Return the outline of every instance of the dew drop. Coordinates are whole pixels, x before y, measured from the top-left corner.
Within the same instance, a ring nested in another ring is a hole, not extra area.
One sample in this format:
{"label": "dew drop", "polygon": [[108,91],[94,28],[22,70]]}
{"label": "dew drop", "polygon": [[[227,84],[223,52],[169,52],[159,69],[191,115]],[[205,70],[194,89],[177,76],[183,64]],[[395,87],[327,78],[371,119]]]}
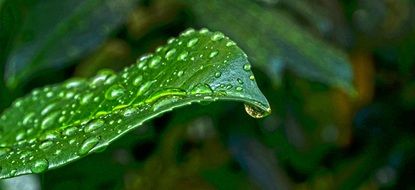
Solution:
{"label": "dew drop", "polygon": [[220,72],[216,72],[214,76],[217,78],[221,77],[222,73]]}
{"label": "dew drop", "polygon": [[40,149],[46,149],[50,147],[53,143],[52,141],[47,141],[49,140],[42,142],[39,146]]}
{"label": "dew drop", "polygon": [[181,52],[177,58],[177,60],[185,60],[189,53],[187,51],[183,51],[182,54]]}
{"label": "dew drop", "polygon": [[187,43],[187,47],[189,47],[189,48],[194,46],[194,45],[198,43],[199,39],[198,38],[194,38],[188,41],[190,42]]}
{"label": "dew drop", "polygon": [[248,104],[244,104],[245,110],[251,117],[256,118],[262,118],[269,114],[269,112],[267,112],[258,108],[259,107],[252,106]]}
{"label": "dew drop", "polygon": [[142,95],[147,91],[149,90],[152,85],[155,81],[149,81],[145,83],[139,88],[139,89],[137,93],[137,96],[141,96]]}
{"label": "dew drop", "polygon": [[226,43],[227,48],[228,47],[236,45],[235,42],[231,41],[230,41]]}
{"label": "dew drop", "polygon": [[133,85],[135,86],[139,86],[137,85],[141,84],[141,83],[143,79],[143,77],[144,76],[141,75],[137,76],[133,81]]}
{"label": "dew drop", "polygon": [[84,84],[85,81],[83,79],[79,79],[73,78],[75,79],[71,79],[66,82],[65,83],[64,85],[66,89],[75,88],[81,86],[83,84]]}
{"label": "dew drop", "polygon": [[82,144],[79,150],[78,149],[78,154],[80,155],[84,155],[90,152],[99,142],[100,141],[100,137],[90,137],[86,139]]}
{"label": "dew drop", "polygon": [[254,79],[255,81],[255,77],[252,75],[250,75],[249,79],[253,81]]}
{"label": "dew drop", "polygon": [[158,67],[160,63],[162,58],[159,56],[154,56],[151,60],[149,64],[150,69],[151,68],[155,68]]}
{"label": "dew drop", "polygon": [[35,115],[35,114],[36,113],[32,112],[26,115],[25,116],[23,119],[22,124],[24,125],[28,125],[33,119]]}
{"label": "dew drop", "polygon": [[176,49],[172,48],[174,49],[170,49],[165,55],[165,57],[168,61],[169,60],[173,57],[176,52]]}
{"label": "dew drop", "polygon": [[75,134],[78,128],[76,127],[68,127],[70,128],[66,128],[62,133],[63,135],[68,136]]}
{"label": "dew drop", "polygon": [[236,91],[242,91],[244,89],[242,87],[238,86],[237,88],[236,86]]}
{"label": "dew drop", "polygon": [[182,33],[183,36],[187,36],[195,32],[196,31],[192,28],[190,28],[188,29]]}
{"label": "dew drop", "polygon": [[124,87],[123,89],[122,87],[118,85],[115,85],[111,87],[106,91],[105,96],[105,98],[109,100],[113,100],[118,98],[124,95],[125,93]]}
{"label": "dew drop", "polygon": [[244,65],[243,68],[246,72],[247,71],[251,70],[251,65],[247,63],[247,64]]}
{"label": "dew drop", "polygon": [[31,168],[31,171],[34,173],[41,173],[48,169],[49,165],[49,164],[48,160],[44,159],[39,159],[41,160],[37,160]]}
{"label": "dew drop", "polygon": [[93,93],[89,93],[85,95],[81,98],[80,104],[83,105],[84,105],[90,102],[92,99],[94,95]]}
{"label": "dew drop", "polygon": [[210,53],[209,56],[211,58],[212,58],[218,55],[218,51],[214,51]]}
{"label": "dew drop", "polygon": [[129,117],[133,115],[133,114],[137,112],[137,109],[135,108],[130,108],[126,109],[123,113],[124,118],[125,117]]}
{"label": "dew drop", "polygon": [[95,120],[94,120],[87,124],[88,125],[84,128],[84,132],[88,132],[87,133],[97,130],[97,129],[102,127],[105,123],[103,120],[99,119]]}
{"label": "dew drop", "polygon": [[196,85],[191,91],[190,93],[196,95],[203,95],[201,94],[206,95],[204,94],[208,95],[213,93],[213,91],[209,85],[207,84],[203,84],[199,83],[201,84]]}
{"label": "dew drop", "polygon": [[237,77],[237,81],[239,84],[243,84],[243,83],[242,79],[238,78]]}
{"label": "dew drop", "polygon": [[184,72],[185,71],[180,70],[179,72],[178,70],[177,76],[179,77],[183,76]]}
{"label": "dew drop", "polygon": [[205,34],[209,32],[210,31],[206,28],[202,28],[199,32],[201,34]]}
{"label": "dew drop", "polygon": [[57,118],[58,118],[59,114],[59,112],[54,112],[46,116],[43,120],[41,124],[41,128],[44,129],[46,129],[54,125]]}
{"label": "dew drop", "polygon": [[218,32],[216,32],[211,38],[212,41],[218,41],[224,38],[224,35],[222,33]]}

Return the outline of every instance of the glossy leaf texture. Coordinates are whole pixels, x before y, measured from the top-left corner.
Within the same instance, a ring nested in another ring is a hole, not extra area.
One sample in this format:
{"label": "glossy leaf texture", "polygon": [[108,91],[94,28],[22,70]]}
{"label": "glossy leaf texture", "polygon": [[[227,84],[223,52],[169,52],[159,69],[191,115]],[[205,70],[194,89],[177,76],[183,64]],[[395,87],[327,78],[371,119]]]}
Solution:
{"label": "glossy leaf texture", "polygon": [[166,46],[158,48],[155,53],[143,56],[132,66],[117,74],[109,70],[100,71],[95,77],[88,79],[72,79],[62,84],[54,85],[35,90],[30,94],[18,100],[0,116],[0,177],[4,178],[29,173],[39,173],[49,169],[57,167],[96,151],[104,149],[108,144],[130,130],[139,126],[144,122],[174,108],[190,104],[194,102],[210,102],[218,100],[230,100],[244,102],[246,111],[252,116],[256,118],[262,117],[270,113],[270,107],[266,99],[258,88],[246,55],[235,43],[219,32],[211,32],[206,29],[198,31],[190,29],[181,34],[177,39],[171,38]]}
{"label": "glossy leaf texture", "polygon": [[249,54],[253,61],[254,66],[260,68],[278,83],[280,79],[282,70],[287,69],[297,74],[310,80],[321,82],[332,86],[342,88],[349,92],[353,91],[352,82],[352,74],[351,67],[345,54],[339,51],[308,33],[305,29],[298,25],[287,15],[275,9],[270,9],[259,5],[253,1],[249,0],[234,1],[232,0],[221,0],[205,1],[199,0],[197,1],[187,1],[198,21],[213,29],[223,31],[236,41]]}
{"label": "glossy leaf texture", "polygon": [[[1,19],[6,22],[17,17],[20,22],[17,27],[12,25],[15,36],[4,38],[14,40],[8,43],[10,53],[6,58],[5,75],[7,86],[13,89],[18,88],[23,83],[34,76],[42,69],[61,68],[70,63],[98,45],[123,21],[133,9],[137,0],[70,0],[56,1],[52,0],[38,1],[29,7],[21,15],[15,7],[22,7],[13,4],[28,4],[28,2],[14,1],[5,1],[8,6],[4,8],[4,18]],[[0,30],[6,30],[10,30],[9,27],[14,22],[7,22]]]}

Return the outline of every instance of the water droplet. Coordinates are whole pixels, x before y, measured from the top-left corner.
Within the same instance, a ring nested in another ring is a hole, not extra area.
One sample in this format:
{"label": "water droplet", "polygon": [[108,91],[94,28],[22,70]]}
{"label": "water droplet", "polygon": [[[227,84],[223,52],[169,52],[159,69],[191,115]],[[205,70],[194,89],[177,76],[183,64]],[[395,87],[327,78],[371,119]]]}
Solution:
{"label": "water droplet", "polygon": [[202,28],[199,32],[200,34],[204,34],[209,32],[209,30],[205,28]]}
{"label": "water droplet", "polygon": [[100,137],[90,137],[86,139],[82,144],[78,152],[79,155],[84,155],[88,153],[99,143],[100,139]]}
{"label": "water droplet", "polygon": [[100,85],[104,83],[108,77],[115,75],[114,71],[107,69],[99,71],[97,75],[93,78],[92,77],[91,85],[96,86]]}
{"label": "water droplet", "polygon": [[46,149],[50,147],[53,143],[52,141],[46,141],[42,142],[39,146],[40,149]]}
{"label": "water droplet", "polygon": [[153,111],[157,111],[166,106],[167,105],[172,104],[176,102],[182,98],[178,96],[169,96],[171,97],[164,98],[160,100],[157,101],[153,106]]}
{"label": "water droplet", "polygon": [[228,47],[236,45],[235,42],[231,41],[230,41],[226,43],[227,48]]}
{"label": "water droplet", "polygon": [[172,48],[174,49],[170,49],[166,54],[165,57],[168,61],[169,60],[173,57],[176,52],[176,49]]}
{"label": "water droplet", "polygon": [[187,36],[195,32],[196,31],[192,28],[190,28],[188,29],[182,33],[183,36]]}
{"label": "water droplet", "polygon": [[149,81],[145,83],[139,88],[139,89],[137,93],[137,96],[141,96],[142,95],[147,91],[149,90],[152,85],[155,81]]}
{"label": "water droplet", "polygon": [[143,77],[144,76],[141,75],[137,76],[133,81],[133,85],[135,86],[139,86],[137,85],[141,84],[141,83],[143,79]]}
{"label": "water droplet", "polygon": [[269,114],[269,110],[268,112],[260,109],[259,108],[248,104],[244,104],[245,110],[251,117],[256,118],[262,118]]}
{"label": "water droplet", "polygon": [[63,135],[68,136],[75,134],[78,128],[76,127],[68,127],[70,128],[66,128],[62,133]]}
{"label": "water droplet", "polygon": [[56,124],[55,122],[59,115],[59,112],[54,112],[46,116],[43,120],[41,124],[41,128],[44,129],[46,129],[54,125],[55,124]]}
{"label": "water droplet", "polygon": [[32,112],[26,115],[25,116],[23,119],[22,124],[24,125],[28,125],[33,119],[35,115],[35,114],[36,113]]}
{"label": "water droplet", "polygon": [[194,46],[194,45],[198,43],[199,39],[198,38],[194,38],[188,41],[190,42],[187,43],[187,47],[189,47],[189,48]]}
{"label": "water droplet", "polygon": [[252,75],[250,75],[249,79],[253,81],[254,79],[255,81],[255,77]]}
{"label": "water droplet", "polygon": [[177,60],[185,60],[185,59],[188,55],[189,53],[187,51],[183,51],[182,54],[181,52],[177,58]]}
{"label": "water droplet", "polygon": [[237,81],[239,84],[243,84],[243,83],[242,79],[238,78],[237,77]]}
{"label": "water droplet", "polygon": [[220,72],[216,72],[214,76],[217,78],[221,77],[222,73]]}
{"label": "water droplet", "polygon": [[51,104],[47,106],[41,111],[41,115],[44,115],[50,112],[52,109],[56,107],[56,104]]}
{"label": "water droplet", "polygon": [[237,91],[242,91],[243,89],[243,88],[239,86],[237,87],[236,88]]}
{"label": "water droplet", "polygon": [[151,68],[155,68],[159,66],[159,62],[160,63],[162,58],[159,56],[154,56],[151,60],[149,64],[150,69]]}
{"label": "water droplet", "polygon": [[118,98],[124,95],[125,93],[124,87],[123,89],[122,87],[118,85],[115,85],[111,87],[106,91],[105,96],[105,98],[109,100],[113,100]]}
{"label": "water droplet", "polygon": [[66,81],[64,85],[66,89],[67,88],[69,89],[71,88],[75,88],[80,86],[85,83],[84,79],[83,79],[73,78],[75,79],[70,79],[67,81]]}
{"label": "water droplet", "polygon": [[201,94],[206,95],[204,94],[208,95],[213,93],[213,91],[209,85],[207,84],[200,84],[196,85],[191,91],[191,94],[198,95],[203,95]]}
{"label": "water droplet", "polygon": [[222,33],[218,32],[216,32],[211,38],[212,41],[218,41],[224,38],[224,35]]}
{"label": "water droplet", "polygon": [[214,51],[210,53],[209,57],[212,58],[218,55],[218,51]]}
{"label": "water droplet", "polygon": [[48,169],[49,165],[49,164],[48,160],[44,159],[39,159],[41,160],[37,160],[32,167],[31,170],[34,173],[41,173]]}
{"label": "water droplet", "polygon": [[243,68],[246,72],[247,71],[251,70],[251,65],[247,63],[247,64],[244,65]]}
{"label": "water droplet", "polygon": [[89,93],[84,96],[82,98],[80,102],[81,105],[85,105],[85,104],[89,103],[94,96],[94,94],[93,93]]}
{"label": "water droplet", "polygon": [[184,74],[184,71],[180,70],[179,72],[178,70],[177,76],[180,77]]}
{"label": "water droplet", "polygon": [[127,117],[131,116],[138,111],[137,110],[136,108],[130,108],[126,109],[123,113],[123,116]]}
{"label": "water droplet", "polygon": [[94,120],[87,124],[88,125],[84,128],[84,132],[88,132],[87,133],[97,130],[97,129],[102,127],[105,123],[103,120],[99,119],[95,120]]}

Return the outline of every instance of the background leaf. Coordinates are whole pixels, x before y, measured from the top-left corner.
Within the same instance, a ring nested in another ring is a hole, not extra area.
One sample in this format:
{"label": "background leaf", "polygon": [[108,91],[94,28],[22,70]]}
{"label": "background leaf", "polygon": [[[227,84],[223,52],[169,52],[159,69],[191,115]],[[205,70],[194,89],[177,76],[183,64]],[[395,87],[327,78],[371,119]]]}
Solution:
{"label": "background leaf", "polygon": [[[13,89],[23,84],[43,69],[61,68],[83,55],[102,42],[111,31],[118,26],[133,9],[137,0],[118,0],[114,1],[104,0],[70,0],[58,1],[48,0],[46,1],[38,1],[35,5],[30,7],[24,17],[24,21],[15,32],[18,33],[11,44],[12,48],[11,52],[6,61],[6,70],[5,75],[8,86]],[[12,2],[6,2],[10,4],[15,4]]]}
{"label": "background leaf", "polygon": [[288,69],[301,77],[320,82],[336,87],[342,88],[348,91],[352,91],[352,72],[346,56],[342,53],[310,34],[305,29],[293,22],[289,16],[280,11],[266,7],[262,7],[252,1],[248,0],[232,1],[234,0],[216,0],[212,1],[194,1],[194,3],[189,3],[197,21],[213,29],[223,31],[237,41],[243,49],[245,49],[251,57],[255,66],[259,67],[278,83],[280,82],[281,73],[284,69]]}
{"label": "background leaf", "polygon": [[61,85],[55,85],[35,90],[29,95],[16,101],[12,107],[5,111],[0,120],[1,137],[0,162],[2,178],[29,173],[39,173],[51,168],[57,167],[84,156],[90,153],[102,150],[112,141],[133,128],[140,126],[143,122],[159,115],[174,108],[201,101],[231,100],[245,102],[246,111],[253,117],[262,117],[270,113],[270,108],[267,101],[258,88],[245,53],[220,32],[213,33],[204,28],[198,32],[191,29],[186,31],[177,39],[170,39],[167,46],[158,48],[155,54],[142,57],[137,64],[126,69],[117,75],[108,70],[103,71],[89,80],[79,79],[72,79]]}

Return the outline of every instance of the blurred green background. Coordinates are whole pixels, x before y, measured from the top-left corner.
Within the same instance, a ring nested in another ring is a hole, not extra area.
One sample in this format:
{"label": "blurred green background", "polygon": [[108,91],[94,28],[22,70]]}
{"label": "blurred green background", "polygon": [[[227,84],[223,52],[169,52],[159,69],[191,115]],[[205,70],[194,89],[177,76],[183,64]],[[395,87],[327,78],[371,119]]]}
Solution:
{"label": "blurred green background", "polygon": [[273,114],[260,120],[249,117],[239,103],[224,102],[190,106],[168,113],[142,126],[112,144],[104,151],[40,175],[29,175],[0,181],[0,189],[245,189],[291,189],[295,190],[318,189],[415,189],[415,64],[415,1],[408,0],[171,0],[0,0],[0,113],[14,101],[37,87],[60,82],[71,77],[91,77],[99,70],[107,68],[117,71],[133,63],[139,56],[148,53],[189,27],[198,29],[203,27],[222,32],[234,40],[248,54],[258,85],[270,102]]}

